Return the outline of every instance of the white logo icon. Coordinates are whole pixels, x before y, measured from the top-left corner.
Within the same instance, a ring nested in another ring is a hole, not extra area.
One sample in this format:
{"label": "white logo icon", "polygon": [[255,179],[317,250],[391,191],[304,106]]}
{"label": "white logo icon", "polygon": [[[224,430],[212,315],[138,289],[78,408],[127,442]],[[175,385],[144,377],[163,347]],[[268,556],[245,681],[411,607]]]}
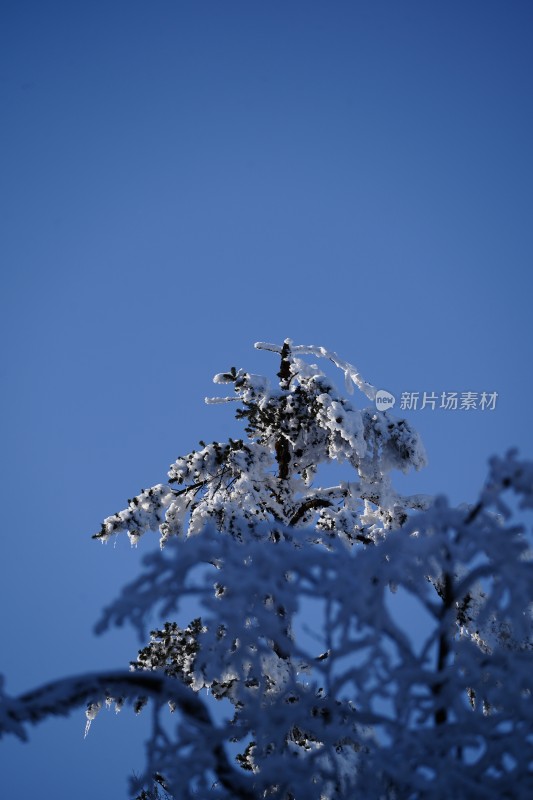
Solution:
{"label": "white logo icon", "polygon": [[376,406],[378,410],[383,411],[389,410],[394,407],[395,401],[395,397],[390,393],[384,390],[378,390],[376,394],[375,401]]}

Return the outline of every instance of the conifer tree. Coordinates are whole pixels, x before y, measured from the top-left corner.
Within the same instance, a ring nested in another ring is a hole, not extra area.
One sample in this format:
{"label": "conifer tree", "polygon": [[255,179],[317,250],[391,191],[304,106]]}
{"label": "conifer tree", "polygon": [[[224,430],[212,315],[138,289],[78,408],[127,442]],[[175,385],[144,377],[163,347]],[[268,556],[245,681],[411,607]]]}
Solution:
{"label": "conifer tree", "polygon": [[[533,795],[532,618],[533,566],[525,527],[514,523],[505,495],[513,491],[524,514],[533,507],[533,464],[518,460],[515,452],[491,461],[489,476],[477,502],[468,508],[451,509],[443,498],[399,495],[392,484],[390,471],[422,468],[426,459],[420,439],[408,423],[374,407],[376,391],[355,368],[324,348],[295,345],[288,339],[282,345],[256,344],[278,358],[277,382],[233,368],[214,377],[216,383],[233,387],[232,395],[207,402],[236,402],[244,438],[205,444],[172,464],[166,481],[131,498],[126,509],[106,519],[95,539],[127,534],[134,544],[150,531],[159,534],[161,549],[146,557],[143,572],[102,615],[97,631],[129,622],[145,637],[146,619],[155,612],[161,621],[126,672],[93,674],[64,679],[18,698],[1,696],[0,731],[25,736],[27,724],[86,702],[88,727],[103,705],[131,703],[138,712],[150,701],[154,711],[145,769],[132,790],[140,797],[312,800],[368,798],[525,798]],[[343,372],[348,394],[358,388],[364,403],[349,401],[312,360],[327,359]],[[323,466],[339,463],[344,479],[329,485],[322,480]],[[401,613],[406,596],[424,619],[423,634],[416,630],[417,619]],[[182,606],[193,598],[199,613],[193,620],[183,620]]]}

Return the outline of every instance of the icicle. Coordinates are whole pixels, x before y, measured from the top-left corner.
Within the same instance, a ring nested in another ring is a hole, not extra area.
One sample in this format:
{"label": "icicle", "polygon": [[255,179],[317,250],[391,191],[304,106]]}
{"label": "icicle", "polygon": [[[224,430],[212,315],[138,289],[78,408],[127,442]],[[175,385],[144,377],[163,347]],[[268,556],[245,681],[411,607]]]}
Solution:
{"label": "icicle", "polygon": [[97,703],[89,703],[86,712],[87,722],[85,727],[84,738],[86,738],[89,732],[92,722],[95,718],[99,711],[101,707],[101,703],[99,702]]}

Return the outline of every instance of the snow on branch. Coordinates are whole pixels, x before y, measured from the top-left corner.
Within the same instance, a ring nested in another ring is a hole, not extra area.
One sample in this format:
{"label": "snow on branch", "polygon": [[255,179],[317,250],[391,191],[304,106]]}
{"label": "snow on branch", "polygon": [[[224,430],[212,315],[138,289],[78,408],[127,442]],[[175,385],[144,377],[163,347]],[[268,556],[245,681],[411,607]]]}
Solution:
{"label": "snow on branch", "polygon": [[21,738],[25,739],[24,723],[35,724],[50,716],[65,716],[74,708],[87,704],[100,704],[108,698],[121,698],[132,702],[138,699],[140,694],[155,699],[158,703],[167,701],[176,704],[187,717],[196,724],[204,726],[213,726],[212,720],[206,707],[198,697],[179,682],[166,677],[162,674],[130,671],[117,671],[113,672],[89,673],[52,682],[15,698],[2,693],[0,704],[0,736],[6,733],[13,733]]}
{"label": "snow on branch", "polygon": [[[344,373],[347,391],[351,394],[353,389],[352,383],[356,385],[372,402],[375,398],[376,394],[376,388],[364,380],[356,367],[340,358],[335,352],[328,350],[322,346],[310,345],[294,345],[289,338],[285,342],[289,345],[291,353],[303,355],[312,355],[319,358],[324,358],[329,360]],[[256,342],[254,346],[257,349],[270,351],[282,354],[282,347],[277,345],[263,342]]]}
{"label": "snow on branch", "polygon": [[[313,355],[328,359],[344,372],[351,390],[354,383],[370,398],[376,393],[374,387],[364,381],[355,367],[321,346],[291,345],[288,339],[282,346],[258,343],[258,347],[280,354],[279,389],[272,388],[268,378],[233,367],[214,376],[217,384],[233,384],[235,396],[211,399],[207,402],[237,401],[236,418],[244,422],[244,438],[207,444],[175,461],[168,473],[169,480],[142,492],[128,501],[128,507],[107,518],[95,537],[103,541],[118,533],[126,533],[134,545],[147,531],[159,531],[161,547],[171,538],[199,534],[209,521],[240,539],[259,522],[287,524],[302,527],[316,521],[320,529],[332,531],[352,542],[370,543],[406,520],[410,510],[427,507],[428,499],[420,496],[402,497],[393,488],[389,474],[392,469],[419,469],[427,463],[421,439],[408,422],[372,407],[360,409],[346,399],[318,367],[303,360],[300,355]],[[316,479],[321,464],[347,462],[348,479],[335,497],[324,497]]]}
{"label": "snow on branch", "polygon": [[140,697],[152,699],[157,707],[170,702],[202,736],[205,748],[211,751],[216,775],[224,787],[240,800],[256,800],[256,796],[249,786],[250,780],[230,764],[222,743],[224,732],[217,729],[206,706],[197,694],[181,683],[160,673],[115,671],[116,672],[89,673],[52,682],[13,699],[2,692],[0,696],[0,736],[11,733],[23,740],[27,739],[25,725],[35,724],[51,716],[64,716],[77,707],[87,705],[88,726],[103,703],[116,700],[120,707],[124,702],[137,703]]}

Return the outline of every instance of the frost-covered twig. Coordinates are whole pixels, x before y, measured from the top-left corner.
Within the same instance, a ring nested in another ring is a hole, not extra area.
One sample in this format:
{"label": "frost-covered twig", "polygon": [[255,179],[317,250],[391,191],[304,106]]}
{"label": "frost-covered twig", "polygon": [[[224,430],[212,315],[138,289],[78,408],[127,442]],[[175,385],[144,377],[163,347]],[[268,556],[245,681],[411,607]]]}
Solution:
{"label": "frost-covered twig", "polygon": [[256,795],[249,786],[250,780],[229,763],[220,736],[207,708],[198,695],[179,681],[154,672],[118,672],[89,673],[52,682],[15,698],[3,694],[0,698],[0,736],[11,733],[23,739],[27,739],[25,728],[26,724],[35,724],[51,716],[65,716],[73,709],[87,704],[91,708],[95,708],[110,698],[119,698],[134,703],[140,696],[151,698],[158,705],[169,701],[195,727],[202,732],[207,750],[211,747],[218,778],[224,787],[240,800],[256,800]]}
{"label": "frost-covered twig", "polygon": [[[373,401],[376,395],[376,388],[364,380],[355,366],[340,358],[336,353],[321,346],[311,345],[294,345],[289,338],[285,341],[290,347],[292,354],[311,355],[321,358],[325,358],[329,360],[344,373],[345,377],[347,392],[352,393],[352,381],[369,399]],[[282,346],[263,342],[255,342],[255,349],[265,350],[282,354]]]}

